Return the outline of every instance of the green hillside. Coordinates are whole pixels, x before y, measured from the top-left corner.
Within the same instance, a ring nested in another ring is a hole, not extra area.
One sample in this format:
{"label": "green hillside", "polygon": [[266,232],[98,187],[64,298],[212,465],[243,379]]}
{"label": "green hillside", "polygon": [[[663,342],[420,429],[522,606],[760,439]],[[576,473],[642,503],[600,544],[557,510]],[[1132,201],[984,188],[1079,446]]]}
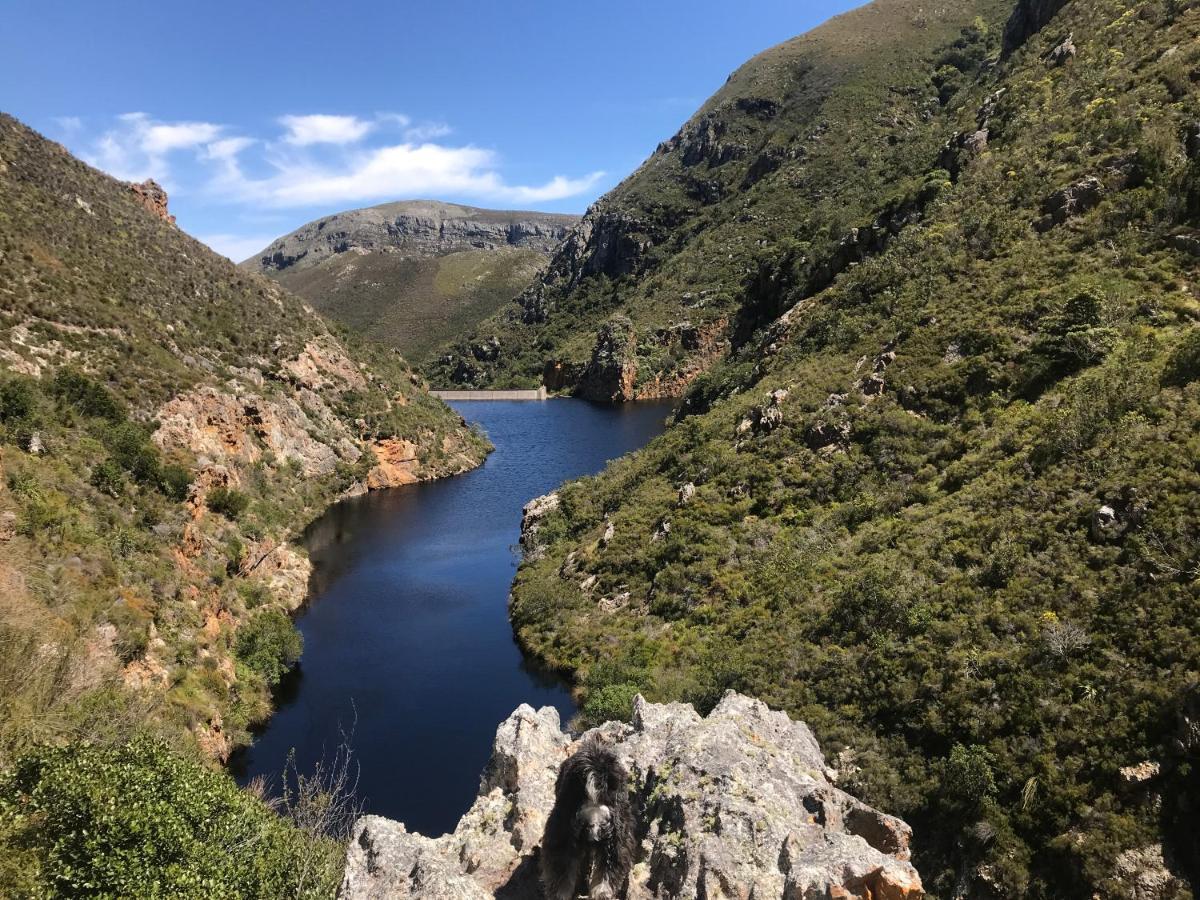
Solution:
{"label": "green hillside", "polygon": [[[958,92],[970,84],[1000,36],[982,27],[1007,15],[1011,1],[973,2],[935,8],[915,2],[866,6],[761,54],[733,74],[723,88],[632,175],[593,206],[553,260],[547,274],[508,307],[424,368],[433,380],[497,386],[538,383],[600,399],[676,395],[732,346],[742,346],[758,326],[783,312],[771,305],[780,258],[794,258],[794,275],[815,291],[919,210],[937,184],[926,180],[954,123]],[[495,361],[472,359],[471,347],[495,336],[503,349]],[[623,334],[616,356],[600,337],[613,324]],[[616,370],[625,370],[628,389],[617,386]]]}
{"label": "green hillside", "polygon": [[317,310],[366,338],[397,349],[415,364],[423,363],[432,351],[470,330],[500,309],[541,273],[547,263],[545,255],[533,249],[508,248],[492,250],[462,250],[428,259],[387,253],[351,254],[329,258],[310,268],[281,270],[274,276],[279,283],[307,300]]}
{"label": "green hillside", "polygon": [[[473,339],[496,333],[505,354],[476,376],[479,383],[532,382],[552,357],[591,394],[634,380],[634,396],[699,353],[660,335],[727,319],[728,344],[691,383],[675,426],[646,449],[562,490],[562,503],[537,532],[546,555],[521,565],[510,611],[520,642],[539,659],[577,677],[586,718],[623,710],[635,691],[710,705],[732,686],[812,723],[846,789],[914,824],[917,867],[934,897],[1191,897],[1180,878],[1197,872],[1200,551],[1200,5],[1180,0],[966,3],[948,7],[880,0],[748,62],[682,131],[587,216],[608,247],[556,257],[548,277]],[[590,355],[604,322],[603,353]]]}
{"label": "green hillside", "polygon": [[412,200],[341,212],[317,219],[282,237],[241,265],[272,278],[307,300],[316,309],[362,336],[399,350],[416,364],[426,362],[432,350],[465,334],[515,296],[544,270],[549,256],[579,218],[573,215],[483,209],[436,201]]}
{"label": "green hillside", "polygon": [[[272,689],[300,654],[300,638],[287,615],[304,601],[310,567],[294,538],[304,526],[346,491],[460,472],[481,462],[487,446],[392,353],[365,349],[337,334],[298,299],[264,278],[238,269],[139,204],[130,186],[98,173],[8,116],[0,116],[0,655],[0,894],[7,896],[325,896],[337,882],[341,853],[320,827],[296,830],[225,776],[200,765],[224,760],[271,711]],[[377,465],[377,455],[403,449],[403,464]]]}

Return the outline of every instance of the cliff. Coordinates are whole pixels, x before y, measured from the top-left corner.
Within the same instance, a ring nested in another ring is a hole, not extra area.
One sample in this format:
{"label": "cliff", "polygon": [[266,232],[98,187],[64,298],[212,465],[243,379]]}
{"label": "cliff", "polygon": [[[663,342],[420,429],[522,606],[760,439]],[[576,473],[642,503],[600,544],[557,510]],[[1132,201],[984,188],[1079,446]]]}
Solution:
{"label": "cliff", "polygon": [[908,861],[910,829],[901,821],[869,807],[840,790],[808,726],[749,698],[729,692],[706,718],[684,704],[653,704],[636,698],[631,725],[612,721],[576,739],[562,731],[556,710],[521,706],[498,728],[490,760],[481,778],[479,796],[452,834],[435,839],[408,832],[402,824],[371,815],[359,819],[349,850],[340,900],[507,898],[540,898],[536,862],[542,831],[554,800],[554,783],[559,764],[587,737],[600,736],[630,771],[639,843],[628,898],[756,897],[761,898],[835,897],[860,900],[917,900],[924,895],[919,876]]}
{"label": "cliff", "polygon": [[334,214],[309,223],[274,242],[242,266],[274,278],[307,299],[314,307],[362,334],[398,348],[411,359],[419,360],[434,346],[462,335],[520,292],[543,269],[551,253],[579,219],[573,215],[488,210],[434,201],[397,202]]}

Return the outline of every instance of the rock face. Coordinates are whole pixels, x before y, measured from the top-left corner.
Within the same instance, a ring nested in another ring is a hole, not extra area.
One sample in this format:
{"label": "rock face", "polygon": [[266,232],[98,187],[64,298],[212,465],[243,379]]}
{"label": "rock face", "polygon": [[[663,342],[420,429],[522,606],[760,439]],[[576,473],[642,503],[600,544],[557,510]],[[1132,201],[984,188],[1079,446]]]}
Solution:
{"label": "rock face", "polygon": [[433,201],[402,201],[363,209],[347,211],[316,220],[273,242],[255,258],[256,268],[268,273],[294,267],[310,267],[340,253],[382,251],[417,256],[434,256],[460,250],[517,247],[548,253],[556,247],[578,220],[577,216],[544,213],[494,211]]}
{"label": "rock face", "polygon": [[1019,0],[1006,26],[1004,37],[1004,53],[1010,53],[1021,47],[1028,39],[1040,31],[1066,4],[1068,0]]}
{"label": "rock face", "polygon": [[168,196],[166,192],[158,183],[150,178],[143,182],[130,184],[130,190],[138,201],[142,205],[151,213],[171,224],[175,224],[176,218],[168,212]]}
{"label": "rock face", "polygon": [[538,898],[537,856],[541,835],[554,800],[554,782],[559,765],[585,737],[597,736],[618,755],[630,773],[639,842],[628,893],[629,898],[857,898],[875,900],[915,900],[924,896],[919,876],[908,861],[910,829],[904,822],[875,810],[837,789],[810,728],[752,699],[730,691],[706,719],[686,704],[652,704],[636,698],[633,725],[610,722],[575,741],[562,731],[556,710],[521,706],[499,727],[477,799],[452,834],[434,839],[407,831],[402,824],[370,815],[359,820],[349,849],[340,900],[375,900],[379,898]]}
{"label": "rock face", "polygon": [[634,399],[637,379],[636,336],[632,323],[625,316],[618,316],[604,326],[599,333],[590,361],[580,380],[577,391],[583,398],[600,402],[622,402]]}

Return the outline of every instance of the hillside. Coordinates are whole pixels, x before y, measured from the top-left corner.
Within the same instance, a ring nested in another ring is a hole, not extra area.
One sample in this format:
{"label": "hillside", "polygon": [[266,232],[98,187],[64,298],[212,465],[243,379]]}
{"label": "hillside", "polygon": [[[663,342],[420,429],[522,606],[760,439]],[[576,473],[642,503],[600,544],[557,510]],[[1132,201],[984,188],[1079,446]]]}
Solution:
{"label": "hillside", "polygon": [[[304,600],[310,566],[293,538],[339,495],[461,472],[481,462],[487,443],[427,392],[394,353],[365,349],[336,333],[298,299],[267,279],[238,269],[171,225],[160,188],[120,183],[88,167],[7,115],[0,120],[0,546],[0,894],[41,897],[43,871],[65,895],[79,896],[89,878],[104,878],[55,842],[90,833],[90,852],[111,836],[122,847],[137,833],[151,846],[166,835],[175,863],[161,860],[143,875],[105,859],[136,884],[138,895],[211,896],[236,880],[245,896],[262,889],[266,853],[280,850],[279,878],[301,879],[276,816],[226,778],[197,769],[195,759],[223,760],[271,710],[271,690],[300,654],[299,638],[288,617]],[[198,828],[224,829],[238,853],[205,858],[227,874],[201,884],[181,881],[191,870],[175,867],[191,848],[175,831],[189,815]],[[117,789],[123,811],[80,827],[104,785]],[[47,757],[32,748],[70,738],[89,742]],[[128,895],[129,886],[104,881],[112,895]],[[50,817],[24,817],[42,801]],[[153,794],[172,785],[182,792],[162,800]]]}
{"label": "hillside", "polygon": [[[813,294],[919,213],[938,181],[926,182],[945,141],[955,94],[971,81],[999,36],[985,34],[974,19],[997,20],[1012,4],[1006,0],[947,5],[934,10],[916,1],[866,6],[749,60],[672,138],[661,144],[639,169],[592,207],[553,259],[547,273],[499,313],[424,367],[431,379],[480,386],[529,386],[543,381],[552,389],[604,400],[681,395],[693,379],[783,311],[772,306],[780,258],[794,258],[793,274]],[[473,350],[494,340],[500,352],[482,360]]]}
{"label": "hillside", "polygon": [[547,213],[494,211],[432,201],[403,201],[339,213],[318,219],[277,240],[242,266],[267,275],[308,300],[315,309],[339,321],[355,332],[398,349],[411,361],[422,362],[433,348],[461,336],[521,292],[545,267],[551,253],[580,217]]}
{"label": "hillside", "polygon": [[1200,865],[1195,833],[1200,575],[1200,327],[1200,4],[1171,0],[970,2],[935,8],[902,0],[880,0],[749,62],[670,142],[590,212],[541,280],[471,340],[497,336],[503,353],[493,363],[474,362],[476,383],[535,382],[548,360],[560,387],[618,399],[686,389],[677,423],[647,448],[563,489],[540,524],[515,585],[510,613],[521,644],[538,658],[576,677],[587,720],[628,712],[634,693],[710,706],[730,687],[809,722],[848,790],[914,825],[914,862],[934,897],[1186,897]]}

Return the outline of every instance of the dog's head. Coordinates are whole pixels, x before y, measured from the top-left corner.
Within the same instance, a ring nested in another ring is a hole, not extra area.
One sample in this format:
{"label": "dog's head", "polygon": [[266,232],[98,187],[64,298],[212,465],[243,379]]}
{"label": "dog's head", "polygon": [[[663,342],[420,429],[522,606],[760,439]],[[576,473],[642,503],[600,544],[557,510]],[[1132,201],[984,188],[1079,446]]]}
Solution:
{"label": "dog's head", "polygon": [[581,839],[591,843],[603,843],[611,833],[613,825],[613,818],[612,811],[607,805],[589,802],[583,805],[576,814],[575,821],[576,830]]}

